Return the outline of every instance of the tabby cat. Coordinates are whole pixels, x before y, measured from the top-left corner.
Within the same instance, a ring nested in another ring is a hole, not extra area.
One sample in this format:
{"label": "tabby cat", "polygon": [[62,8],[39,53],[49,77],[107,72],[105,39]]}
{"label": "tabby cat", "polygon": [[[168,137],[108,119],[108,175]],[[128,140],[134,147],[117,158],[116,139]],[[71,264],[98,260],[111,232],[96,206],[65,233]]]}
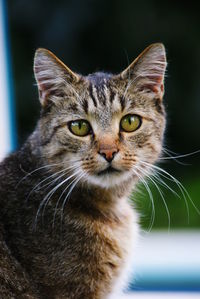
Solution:
{"label": "tabby cat", "polygon": [[151,45],[142,52],[127,69],[117,75],[99,72],[84,76],[74,73],[50,51],[41,48],[36,51],[34,62],[34,72],[38,87],[41,106],[41,115],[35,129],[21,149],[7,157],[0,165],[0,298],[5,299],[17,298],[24,299],[101,299],[120,298],[122,290],[126,287],[134,258],[134,252],[138,231],[138,219],[129,199],[131,192],[138,180],[143,180],[144,174],[150,174],[152,165],[158,158],[161,152],[165,122],[165,114],[162,100],[164,91],[163,84],[166,65],[165,47],[158,43]]}

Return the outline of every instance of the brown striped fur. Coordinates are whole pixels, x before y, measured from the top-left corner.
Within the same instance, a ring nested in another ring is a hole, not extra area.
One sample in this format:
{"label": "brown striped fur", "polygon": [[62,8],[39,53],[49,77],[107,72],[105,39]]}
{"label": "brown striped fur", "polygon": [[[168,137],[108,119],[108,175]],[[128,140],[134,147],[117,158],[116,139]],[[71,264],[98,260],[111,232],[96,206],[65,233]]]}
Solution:
{"label": "brown striped fur", "polygon": [[[153,44],[146,49],[128,68],[119,75],[115,75],[99,72],[84,77],[74,73],[53,54],[46,49],[38,49],[35,56],[34,69],[41,105],[41,116],[34,131],[20,150],[7,157],[0,165],[0,298],[5,299],[17,298],[22,299],[116,299],[127,284],[129,272],[134,255],[134,249],[138,230],[137,216],[129,200],[130,194],[138,180],[137,168],[142,160],[153,164],[161,153],[165,119],[165,114],[162,101],[164,76],[166,65],[165,52],[163,44]],[[141,126],[136,131],[128,133],[121,130],[120,121],[126,114],[138,114],[142,120]],[[78,119],[88,120],[91,127],[91,133],[83,137],[73,135],[69,128],[69,122]]]}

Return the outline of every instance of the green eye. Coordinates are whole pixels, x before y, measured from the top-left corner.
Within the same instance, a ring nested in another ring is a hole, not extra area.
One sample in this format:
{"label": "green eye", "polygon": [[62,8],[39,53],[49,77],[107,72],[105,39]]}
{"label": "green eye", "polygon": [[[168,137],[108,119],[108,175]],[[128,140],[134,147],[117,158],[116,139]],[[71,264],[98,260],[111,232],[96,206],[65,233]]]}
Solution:
{"label": "green eye", "polygon": [[88,135],[91,131],[91,127],[89,123],[85,120],[74,120],[76,121],[71,121],[69,124],[69,128],[71,132],[75,135],[80,136],[84,136]]}
{"label": "green eye", "polygon": [[121,119],[120,126],[123,131],[128,132],[132,132],[136,130],[140,127],[141,123],[141,118],[137,115],[131,114],[127,114],[129,115],[126,115]]}

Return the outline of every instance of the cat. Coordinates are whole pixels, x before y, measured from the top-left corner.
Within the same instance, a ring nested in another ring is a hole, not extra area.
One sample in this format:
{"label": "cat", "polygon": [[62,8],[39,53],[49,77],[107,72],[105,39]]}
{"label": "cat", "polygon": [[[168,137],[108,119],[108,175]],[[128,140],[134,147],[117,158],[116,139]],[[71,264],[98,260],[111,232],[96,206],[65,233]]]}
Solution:
{"label": "cat", "polygon": [[73,72],[51,52],[45,49],[37,49],[34,60],[34,72],[38,88],[41,107],[41,114],[35,129],[20,150],[9,155],[0,165],[0,298],[5,299],[17,298],[24,299],[102,299],[121,298],[122,292],[127,285],[134,261],[134,252],[138,234],[138,216],[129,197],[137,182],[142,180],[145,174],[151,173],[151,167],[161,154],[165,124],[165,110],[163,105],[164,81],[166,66],[166,56],[163,44],[155,43],[146,48],[124,71],[117,75],[101,72],[94,73],[87,76],[82,76]]}

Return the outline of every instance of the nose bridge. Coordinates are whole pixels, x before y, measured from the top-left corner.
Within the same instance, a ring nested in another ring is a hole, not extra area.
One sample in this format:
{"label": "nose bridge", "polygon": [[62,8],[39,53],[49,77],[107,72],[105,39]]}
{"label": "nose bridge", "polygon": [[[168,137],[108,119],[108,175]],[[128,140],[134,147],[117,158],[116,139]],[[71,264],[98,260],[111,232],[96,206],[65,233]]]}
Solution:
{"label": "nose bridge", "polygon": [[116,139],[117,138],[115,138],[111,135],[110,134],[106,134],[106,135],[101,136],[101,138],[99,138],[99,150],[106,150],[113,149],[118,147],[118,143]]}
{"label": "nose bridge", "polygon": [[114,137],[109,134],[105,135],[104,135],[99,139],[98,150],[99,154],[100,154],[105,157],[106,160],[110,162],[111,162],[114,157],[114,156],[118,151],[118,141]]}

